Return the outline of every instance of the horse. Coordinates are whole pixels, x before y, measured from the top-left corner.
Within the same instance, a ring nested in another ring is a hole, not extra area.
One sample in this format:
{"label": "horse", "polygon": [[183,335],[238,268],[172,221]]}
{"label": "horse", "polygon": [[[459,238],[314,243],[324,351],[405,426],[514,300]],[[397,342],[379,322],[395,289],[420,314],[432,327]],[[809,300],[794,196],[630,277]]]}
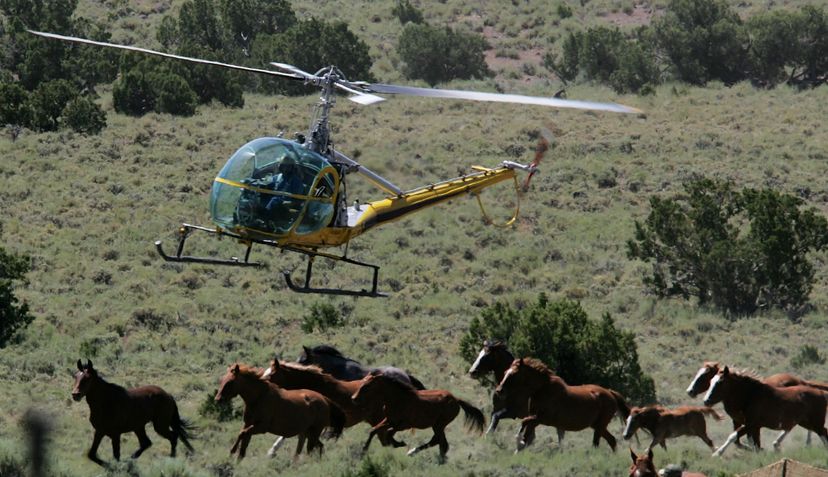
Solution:
{"label": "horse", "polygon": [[240,395],[245,403],[243,416],[244,424],[230,451],[231,455],[236,453],[239,460],[243,458],[252,435],[264,433],[271,433],[286,437],[299,436],[294,458],[300,455],[306,439],[308,455],[316,448],[321,456],[323,448],[319,437],[325,428],[331,428],[331,437],[339,437],[344,427],[345,415],[339,407],[317,392],[308,390],[283,390],[276,385],[261,379],[260,370],[237,363],[228,367],[226,374],[222,377],[215,400],[220,401]]}
{"label": "horse", "polygon": [[[384,417],[383,409],[381,404],[368,408],[363,408],[355,404],[351,398],[357,391],[361,385],[361,381],[343,381],[323,372],[320,368],[314,365],[304,365],[279,361],[278,358],[274,358],[262,374],[262,378],[271,382],[284,389],[308,389],[318,392],[332,401],[342,409],[345,414],[345,427],[350,427],[361,422],[366,422],[373,426],[379,423]],[[284,438],[280,437],[269,450],[268,455],[272,455],[281,445]],[[377,436],[383,445],[389,445],[385,434]]]}
{"label": "horse", "polygon": [[660,475],[664,477],[706,477],[704,474],[691,472],[678,471],[674,473],[669,470],[662,470],[662,473],[657,472],[654,466],[652,448],[648,448],[648,455],[636,455],[634,451],[630,448],[630,452],[633,463],[629,470],[629,477],[659,477]]}
{"label": "horse", "polygon": [[616,412],[626,420],[630,411],[623,397],[615,391],[591,384],[575,386],[570,386],[561,378],[557,376],[541,361],[533,358],[520,358],[513,362],[498,387],[498,391],[508,394],[519,392],[528,392],[531,397],[528,417],[523,419],[521,429],[518,435],[517,452],[533,443],[535,427],[542,424],[556,427],[566,431],[579,431],[589,427],[594,430],[593,445],[597,447],[602,436],[615,452],[616,440],[606,428]]}
{"label": "horse", "polygon": [[713,450],[714,446],[706,431],[705,415],[713,416],[716,420],[724,419],[716,411],[708,407],[684,406],[673,409],[669,409],[659,406],[648,406],[644,407],[633,407],[627,419],[623,437],[629,440],[637,429],[644,428],[653,436],[649,449],[658,444],[666,450],[665,439],[683,436],[697,436],[701,439]]}
{"label": "horse", "polygon": [[439,445],[440,457],[441,462],[445,459],[449,446],[444,430],[457,416],[462,408],[464,412],[467,427],[481,433],[486,420],[483,413],[476,407],[444,390],[419,390],[412,386],[378,372],[374,371],[363,379],[359,388],[351,398],[359,405],[368,407],[375,403],[380,403],[384,406],[385,416],[382,421],[373,427],[362,451],[366,452],[374,435],[385,431],[395,447],[404,447],[406,443],[393,440],[393,434],[402,430],[432,428],[433,437],[426,443],[408,450],[410,456],[435,445]]}
{"label": "horse", "polygon": [[[695,397],[699,394],[708,390],[712,379],[720,371],[721,367],[718,362],[706,361],[697,372],[686,391],[690,397]],[[779,373],[764,378],[763,382],[772,386],[781,387],[786,387],[802,385],[810,386],[824,391],[828,391],[828,384],[815,381],[808,381],[788,373]],[[733,409],[734,405],[728,400],[724,400],[725,411],[730,415],[733,420],[733,429],[735,430],[743,424],[743,419],[738,412]],[[807,432],[806,444],[810,444],[811,438],[810,432]],[[737,447],[744,447],[738,439],[736,442]]]}
{"label": "horse", "polygon": [[171,457],[175,457],[177,442],[179,438],[191,453],[193,449],[189,441],[192,437],[193,426],[180,417],[174,398],[160,387],[151,385],[128,389],[106,381],[100,377],[90,360],[84,365],[78,359],[73,389],[71,395],[75,402],[79,401],[85,397],[90,410],[90,421],[94,429],[93,443],[86,455],[91,460],[104,468],[108,465],[96,455],[103,436],[107,436],[111,439],[113,458],[120,461],[120,434],[135,432],[139,442],[139,448],[131,455],[134,460],[153,444],[145,432],[146,423],[151,422],[157,433],[171,442]]}
{"label": "horse", "polygon": [[731,434],[723,445],[714,452],[713,456],[721,456],[727,447],[741,436],[748,435],[757,449],[761,449],[760,438],[760,428],[765,427],[783,431],[773,443],[775,449],[778,449],[781,442],[794,426],[799,425],[818,434],[828,448],[828,431],[824,426],[828,399],[822,391],[809,386],[775,387],[751,376],[732,372],[726,366],[711,380],[710,387],[704,397],[704,405],[710,406],[726,399],[731,403],[731,408],[742,420],[743,424]]}
{"label": "horse", "polygon": [[354,360],[346,357],[334,347],[327,345],[321,345],[311,348],[303,345],[303,352],[296,361],[304,365],[318,365],[322,370],[338,379],[348,381],[357,381],[362,379],[370,373],[377,370],[388,376],[412,385],[420,391],[426,388],[420,381],[403,370],[395,367],[384,367],[374,368],[365,366]]}

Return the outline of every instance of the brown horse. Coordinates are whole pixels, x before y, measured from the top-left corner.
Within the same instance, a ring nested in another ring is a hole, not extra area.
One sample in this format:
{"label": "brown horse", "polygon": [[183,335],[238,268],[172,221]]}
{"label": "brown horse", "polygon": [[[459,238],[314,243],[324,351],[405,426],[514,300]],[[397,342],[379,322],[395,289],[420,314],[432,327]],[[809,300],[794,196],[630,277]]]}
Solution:
{"label": "brown horse", "polygon": [[243,458],[252,435],[264,433],[271,433],[286,437],[299,436],[295,456],[300,454],[307,438],[307,454],[318,448],[320,456],[324,447],[319,438],[324,428],[331,427],[333,437],[337,437],[341,434],[345,421],[345,415],[339,407],[317,392],[308,390],[284,390],[269,382],[262,380],[258,369],[236,364],[229,367],[227,373],[222,377],[215,400],[231,399],[237,395],[241,396],[245,403],[243,418],[245,423],[230,451],[233,455],[238,449],[238,460]]}
{"label": "brown horse", "polygon": [[[367,422],[373,426],[379,423],[385,417],[382,405],[378,404],[368,408],[364,408],[356,405],[351,398],[357,391],[362,384],[361,380],[357,381],[346,381],[340,380],[327,373],[323,372],[319,367],[286,362],[280,362],[277,358],[272,360],[269,367],[264,370],[261,377],[285,389],[308,389],[318,392],[338,405],[345,413],[345,427],[350,427],[361,422]],[[283,439],[281,436],[274,444],[269,453],[271,456],[282,443]],[[383,432],[378,437],[383,445],[388,445],[389,441]]]}
{"label": "brown horse", "polygon": [[673,477],[674,475],[677,477],[706,477],[704,474],[698,473],[679,471],[673,474],[668,471],[663,472],[663,474],[659,474],[656,470],[653,461],[653,457],[652,448],[648,448],[648,452],[647,455],[636,455],[634,451],[630,448],[630,452],[633,463],[629,470],[629,477],[659,477],[659,475],[663,475],[663,477]]}
{"label": "brown horse", "polygon": [[95,430],[92,445],[87,454],[89,459],[102,466],[107,466],[97,455],[97,450],[103,437],[108,436],[111,440],[114,460],[120,460],[120,436],[125,433],[134,432],[139,439],[139,449],[132,454],[132,458],[138,458],[152,443],[145,431],[146,424],[151,421],[157,433],[170,441],[172,458],[176,455],[176,446],[179,438],[191,453],[193,449],[189,443],[193,427],[180,417],[174,398],[158,386],[144,386],[128,389],[106,381],[100,377],[89,359],[85,366],[78,359],[72,398],[77,402],[85,397],[90,409],[90,422]]}
{"label": "brown horse", "polygon": [[645,407],[633,407],[627,419],[624,434],[624,439],[630,439],[637,429],[644,428],[654,437],[649,448],[659,444],[666,450],[665,439],[683,436],[698,436],[713,450],[713,443],[707,435],[705,415],[713,416],[717,420],[723,419],[716,411],[708,407],[684,406],[673,409],[669,409],[659,406],[649,406]]}
{"label": "brown horse", "polygon": [[528,392],[531,397],[529,412],[530,416],[524,419],[518,436],[517,451],[521,450],[534,440],[534,429],[541,424],[557,427],[566,431],[578,431],[589,427],[594,430],[593,445],[597,447],[602,436],[614,452],[616,445],[616,440],[606,428],[616,412],[625,419],[629,414],[629,408],[621,395],[615,391],[596,385],[569,386],[538,359],[522,358],[514,361],[499,385],[497,390],[508,395],[518,392]]}
{"label": "brown horse", "polygon": [[[708,390],[712,379],[721,370],[721,366],[718,362],[706,361],[697,372],[686,391],[691,397],[695,397],[700,394]],[[772,386],[781,387],[786,387],[802,385],[809,386],[828,392],[828,384],[815,381],[808,381],[788,373],[779,373],[764,378],[763,382]],[[723,402],[726,412],[730,415],[733,420],[733,428],[734,430],[741,426],[745,421],[738,411],[734,409],[734,404],[726,398]],[[806,443],[810,445],[811,436],[810,432],[807,433]],[[744,447],[738,439],[735,444],[739,447]]]}
{"label": "brown horse", "polygon": [[726,399],[732,403],[732,408],[743,420],[744,424],[731,434],[723,445],[714,452],[714,456],[720,456],[728,446],[741,436],[748,435],[757,449],[761,448],[760,437],[760,428],[765,427],[783,431],[773,444],[776,449],[793,427],[799,425],[818,434],[828,448],[828,431],[824,426],[828,399],[821,390],[808,386],[775,387],[750,376],[731,372],[726,365],[711,381],[710,387],[704,398],[704,405],[710,406]]}
{"label": "brown horse", "polygon": [[[373,427],[363,448],[363,452],[367,450],[374,435],[381,432],[388,432],[389,439],[393,439],[393,433],[408,429],[421,429],[432,428],[433,437],[426,443],[409,450],[408,455],[412,455],[420,451],[439,444],[440,460],[444,460],[449,447],[445,434],[445,429],[457,416],[461,408],[464,412],[467,426],[481,433],[486,419],[480,410],[467,402],[457,398],[446,390],[418,390],[412,386],[377,372],[372,372],[362,380],[360,387],[353,396],[353,400],[360,406],[370,406],[382,403],[386,414],[383,420]],[[406,443],[393,441],[394,447],[403,447]]]}

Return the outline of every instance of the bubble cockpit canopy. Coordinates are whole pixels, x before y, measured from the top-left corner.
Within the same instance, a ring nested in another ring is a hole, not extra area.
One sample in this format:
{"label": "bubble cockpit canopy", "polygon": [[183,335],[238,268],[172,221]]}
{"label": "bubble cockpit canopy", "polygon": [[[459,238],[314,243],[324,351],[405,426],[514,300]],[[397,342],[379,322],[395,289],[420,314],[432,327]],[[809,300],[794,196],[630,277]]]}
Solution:
{"label": "bubble cockpit canopy", "polygon": [[303,235],[314,233],[329,225],[334,215],[336,193],[339,181],[337,172],[323,156],[304,148],[297,143],[279,138],[263,137],[247,143],[235,152],[220,171],[213,184],[211,199],[211,212],[213,220],[220,227],[245,235],[266,239],[277,239],[286,237],[292,234]]}

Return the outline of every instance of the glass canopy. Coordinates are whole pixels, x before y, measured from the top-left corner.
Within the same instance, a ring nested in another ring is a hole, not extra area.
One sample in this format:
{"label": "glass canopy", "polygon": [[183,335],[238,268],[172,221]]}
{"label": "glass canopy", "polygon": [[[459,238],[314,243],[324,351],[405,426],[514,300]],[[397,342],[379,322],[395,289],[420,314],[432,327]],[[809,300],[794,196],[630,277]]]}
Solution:
{"label": "glass canopy", "polygon": [[323,156],[303,148],[300,144],[279,138],[262,137],[254,140],[241,147],[231,156],[214,181],[211,197],[211,212],[213,220],[220,227],[240,233],[272,239],[284,237],[290,234],[307,235],[328,226],[333,217],[335,197],[338,186],[338,173]]}

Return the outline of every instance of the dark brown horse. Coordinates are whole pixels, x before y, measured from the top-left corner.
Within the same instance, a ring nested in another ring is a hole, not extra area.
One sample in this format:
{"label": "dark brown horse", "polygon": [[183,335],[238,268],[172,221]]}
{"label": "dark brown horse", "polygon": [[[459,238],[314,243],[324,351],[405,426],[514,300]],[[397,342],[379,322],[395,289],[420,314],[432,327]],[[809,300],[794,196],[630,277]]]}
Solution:
{"label": "dark brown horse", "polygon": [[715,451],[714,456],[720,456],[728,446],[740,437],[746,435],[751,439],[757,449],[761,448],[760,437],[760,429],[764,427],[783,431],[773,444],[777,447],[794,426],[799,425],[818,434],[828,448],[828,430],[824,427],[828,399],[822,391],[809,386],[778,387],[770,385],[751,376],[731,372],[726,365],[711,381],[709,389],[704,398],[704,405],[710,406],[726,399],[733,404],[731,409],[738,415],[744,424],[731,434],[723,445]]}
{"label": "dark brown horse", "polygon": [[[433,437],[426,443],[411,449],[407,455],[412,455],[420,451],[439,444],[440,458],[444,459],[449,447],[445,434],[445,427],[456,418],[462,408],[465,414],[467,426],[481,433],[486,419],[480,410],[467,402],[457,398],[446,390],[418,390],[411,386],[377,372],[373,372],[362,380],[360,388],[353,396],[353,400],[360,406],[375,406],[378,402],[384,406],[385,418],[373,427],[363,448],[363,452],[367,450],[374,435],[381,432],[388,433],[389,439],[393,439],[393,434],[406,429],[421,429],[432,428]],[[393,441],[394,447],[403,447],[406,443]]]}
{"label": "dark brown horse", "polygon": [[[692,398],[708,390],[712,379],[721,369],[720,363],[707,360],[697,372],[687,389],[687,392]],[[802,385],[810,386],[824,391],[828,391],[828,384],[816,381],[808,381],[788,373],[780,373],[766,377],[762,381],[767,384],[778,387],[786,387]],[[733,427],[734,431],[744,423],[742,416],[734,408],[734,404],[728,399],[724,399],[723,404],[726,412],[730,415],[733,420]],[[810,445],[811,437],[810,431],[807,435],[806,443]],[[744,447],[738,439],[735,444],[739,447]]]}
{"label": "dark brown horse", "polygon": [[[373,426],[379,423],[385,417],[382,405],[378,403],[372,407],[364,408],[356,405],[351,398],[357,391],[361,385],[362,381],[345,381],[337,379],[331,375],[323,372],[319,367],[286,362],[281,362],[277,359],[273,359],[268,368],[264,370],[262,377],[285,389],[309,389],[320,393],[338,405],[344,411],[346,418],[344,427],[349,427],[364,421]],[[282,443],[283,438],[281,436],[274,444],[269,453],[271,456]],[[384,445],[388,445],[389,441],[384,433],[377,436]]]}
{"label": "dark brown horse", "polygon": [[252,435],[264,433],[271,433],[286,437],[299,436],[295,456],[300,454],[307,438],[307,454],[317,448],[321,455],[323,447],[319,437],[324,429],[330,427],[332,437],[337,437],[341,434],[345,421],[345,415],[339,407],[317,392],[308,390],[284,390],[273,384],[261,379],[260,370],[237,364],[228,367],[227,373],[222,377],[215,400],[231,399],[237,395],[241,396],[245,403],[243,418],[244,425],[231,449],[231,454],[238,452],[238,460],[243,458]]}
{"label": "dark brown horse", "polygon": [[[629,470],[629,477],[658,477],[662,475],[657,472],[653,462],[653,457],[652,448],[648,448],[648,452],[647,455],[636,455],[634,451],[630,448],[630,452],[633,463]],[[670,473],[669,471],[665,471],[662,477],[672,477],[675,475],[678,477],[706,477],[704,474],[691,472],[678,471],[674,474]]]}
{"label": "dark brown horse", "polygon": [[659,443],[666,451],[665,439],[683,436],[698,436],[713,450],[713,443],[707,435],[705,415],[713,416],[717,421],[723,419],[716,411],[708,407],[684,406],[673,409],[668,409],[661,406],[649,406],[645,407],[633,407],[627,419],[624,434],[624,439],[630,439],[637,429],[642,428],[646,429],[653,437],[649,449]]}
{"label": "dark brown horse", "polygon": [[106,381],[100,377],[89,359],[85,366],[78,359],[72,398],[77,402],[85,397],[90,409],[90,422],[95,430],[92,445],[87,454],[88,458],[102,466],[107,465],[97,455],[97,450],[103,437],[108,436],[111,440],[114,460],[120,460],[120,434],[134,432],[139,440],[139,448],[132,454],[132,458],[138,458],[152,443],[145,431],[146,424],[151,421],[157,433],[171,442],[171,456],[175,457],[177,442],[179,438],[191,453],[193,449],[189,442],[191,435],[192,427],[180,417],[175,401],[172,396],[159,387],[150,385],[128,389]]}
{"label": "dark brown horse", "polygon": [[528,392],[531,397],[529,412],[530,416],[524,419],[519,433],[517,451],[521,450],[534,440],[534,429],[541,424],[557,427],[566,431],[579,431],[589,427],[594,430],[593,445],[597,447],[602,436],[614,452],[616,445],[616,440],[606,428],[616,413],[620,414],[625,420],[629,413],[629,408],[621,395],[615,391],[593,384],[574,386],[568,385],[539,360],[531,358],[514,360],[497,389],[507,395],[518,392]]}

